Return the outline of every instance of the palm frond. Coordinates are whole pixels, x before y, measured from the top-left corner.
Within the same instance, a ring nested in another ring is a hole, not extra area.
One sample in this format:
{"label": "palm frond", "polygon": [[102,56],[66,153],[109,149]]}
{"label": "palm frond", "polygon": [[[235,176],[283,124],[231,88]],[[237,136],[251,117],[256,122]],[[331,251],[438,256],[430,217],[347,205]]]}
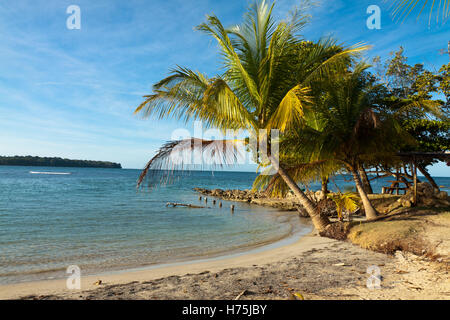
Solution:
{"label": "palm frond", "polygon": [[436,0],[390,0],[392,3],[392,15],[395,21],[399,21],[402,20],[402,22],[407,18],[416,7],[421,8],[416,18],[419,18],[426,7],[429,6],[429,17],[428,22],[430,26],[434,12],[436,17],[436,22],[438,25],[441,21],[444,25],[449,18],[450,12],[450,0],[439,0],[438,4]]}
{"label": "palm frond", "polygon": [[139,105],[134,113],[142,113],[145,118],[155,114],[160,119],[170,117],[187,122],[192,119],[203,119],[205,126],[229,129],[249,128],[255,125],[251,115],[236,96],[224,80],[219,77],[209,79],[203,74],[184,68],[179,67],[172,71],[171,75],[154,85],[154,94],[146,96],[144,102]]}
{"label": "palm frond", "polygon": [[312,98],[310,95],[310,90],[308,87],[304,88],[296,86],[287,93],[276,110],[273,114],[268,123],[267,129],[279,129],[282,133],[287,129],[289,129],[296,125],[299,125],[304,117],[304,110],[306,106],[312,104]]}
{"label": "palm frond", "polygon": [[[285,165],[283,166],[292,179],[298,183],[307,184],[311,183],[313,181],[321,181],[322,177],[332,175],[341,169],[342,165],[331,160],[322,160],[318,161],[313,161],[309,163],[303,163],[289,166]],[[252,185],[253,190],[264,190],[268,195],[275,196],[285,196],[290,189],[279,174],[269,175],[262,172],[255,180],[253,186]],[[270,168],[265,169],[270,173]]]}
{"label": "palm frond", "polygon": [[138,189],[147,178],[150,187],[160,184],[164,184],[171,183],[173,178],[179,170],[181,172],[203,165],[206,161],[206,165],[210,168],[213,168],[236,164],[243,156],[243,147],[245,143],[243,140],[207,140],[195,138],[180,140],[168,142],[161,147],[156,154],[146,165],[141,173],[137,183]]}
{"label": "palm frond", "polygon": [[350,213],[354,212],[355,211],[359,208],[360,204],[360,199],[355,193],[349,192],[345,192],[347,193],[340,193],[327,196],[332,199],[335,203],[336,205],[336,209],[338,216],[339,219],[342,219],[344,211]]}
{"label": "palm frond", "polygon": [[[345,72],[349,65],[352,59],[370,48],[370,46],[360,43],[347,47],[337,45],[335,40],[331,38],[326,38],[320,40],[313,50],[310,51],[308,55],[304,60],[306,65],[302,68],[309,71],[300,82],[305,85],[309,84],[315,80],[321,80],[337,72]],[[321,63],[317,64],[318,61],[322,61]]]}
{"label": "palm frond", "polygon": [[262,100],[257,89],[257,85],[247,70],[242,63],[240,57],[236,51],[230,38],[228,30],[224,28],[221,22],[216,16],[212,15],[207,17],[207,22],[198,26],[197,29],[205,33],[214,37],[218,43],[224,60],[224,66],[226,70],[227,79],[235,83],[242,82],[240,93],[246,92],[250,101],[258,106]]}
{"label": "palm frond", "polygon": [[406,113],[415,113],[422,116],[422,115],[429,118],[428,114],[439,119],[446,119],[447,115],[442,111],[442,106],[439,102],[434,100],[416,99],[402,99],[401,103],[401,107],[396,110],[395,115],[400,116]]}

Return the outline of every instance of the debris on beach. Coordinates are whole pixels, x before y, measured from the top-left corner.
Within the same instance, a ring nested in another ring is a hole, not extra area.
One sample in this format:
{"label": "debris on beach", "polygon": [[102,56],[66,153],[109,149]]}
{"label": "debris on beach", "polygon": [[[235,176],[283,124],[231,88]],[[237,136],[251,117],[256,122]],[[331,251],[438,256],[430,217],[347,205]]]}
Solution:
{"label": "debris on beach", "polygon": [[98,280],[92,285],[97,285],[98,286],[102,284],[102,280]]}

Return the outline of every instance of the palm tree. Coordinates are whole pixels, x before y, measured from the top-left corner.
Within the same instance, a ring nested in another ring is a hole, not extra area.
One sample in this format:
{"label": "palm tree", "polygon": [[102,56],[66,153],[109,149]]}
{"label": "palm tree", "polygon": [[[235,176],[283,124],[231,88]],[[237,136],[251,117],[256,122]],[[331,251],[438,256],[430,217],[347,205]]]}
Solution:
{"label": "palm tree", "polygon": [[[273,129],[284,131],[302,118],[304,105],[308,103],[311,83],[326,77],[330,70],[343,69],[352,56],[367,48],[361,45],[347,48],[338,45],[332,39],[325,39],[314,43],[303,40],[299,33],[308,21],[308,16],[297,10],[292,11],[287,20],[275,23],[272,13],[274,5],[263,1],[250,5],[241,25],[226,29],[215,15],[207,16],[207,21],[196,28],[214,38],[218,42],[224,73],[211,78],[203,74],[186,68],[177,67],[170,75],[153,86],[153,94],[146,96],[144,102],[134,111],[145,116],[155,115],[161,118],[170,117],[187,121],[194,119],[202,120],[205,125],[223,130],[230,129],[239,129],[257,132],[261,129],[269,131]],[[168,175],[172,173],[172,170],[151,170],[155,169],[174,168],[170,155],[176,150],[181,153],[184,149],[199,150],[208,156],[213,156],[227,164],[236,159],[228,153],[237,153],[236,140],[216,141],[203,141],[189,139],[169,143],[162,148],[158,154],[149,161],[138,182],[138,187],[148,174]],[[315,226],[319,231],[323,231],[329,223],[328,219],[320,215],[315,205],[298,186],[282,166],[277,163],[275,156],[269,152],[268,158],[279,174],[294,193],[310,216]],[[182,163],[178,163],[178,168],[184,168]]]}
{"label": "palm tree", "polygon": [[313,111],[316,118],[321,120],[322,124],[320,127],[304,126],[287,135],[281,145],[283,151],[289,154],[310,154],[310,161],[323,165],[325,161],[339,162],[343,168],[352,174],[358,192],[363,204],[367,219],[371,220],[377,218],[377,212],[371,203],[364,188],[358,171],[364,163],[372,162],[376,159],[388,159],[393,156],[398,146],[396,142],[404,139],[404,134],[392,118],[375,111],[375,107],[370,100],[370,90],[362,80],[362,76],[368,66],[360,63],[353,71],[346,74],[338,74],[324,83],[326,93],[316,100]]}

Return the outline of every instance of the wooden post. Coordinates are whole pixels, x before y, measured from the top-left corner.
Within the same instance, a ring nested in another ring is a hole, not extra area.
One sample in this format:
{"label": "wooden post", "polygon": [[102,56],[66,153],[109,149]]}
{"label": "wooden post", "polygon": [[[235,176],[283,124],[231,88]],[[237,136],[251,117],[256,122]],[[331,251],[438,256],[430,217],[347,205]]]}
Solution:
{"label": "wooden post", "polygon": [[413,175],[413,203],[415,207],[417,204],[417,168],[416,159],[413,155],[412,167]]}
{"label": "wooden post", "polygon": [[[395,187],[397,187],[396,191],[396,195],[399,195],[399,189],[398,189],[400,186],[401,185],[397,182],[395,185]],[[397,174],[395,176],[397,181],[399,181],[399,169],[397,168],[396,172]]]}

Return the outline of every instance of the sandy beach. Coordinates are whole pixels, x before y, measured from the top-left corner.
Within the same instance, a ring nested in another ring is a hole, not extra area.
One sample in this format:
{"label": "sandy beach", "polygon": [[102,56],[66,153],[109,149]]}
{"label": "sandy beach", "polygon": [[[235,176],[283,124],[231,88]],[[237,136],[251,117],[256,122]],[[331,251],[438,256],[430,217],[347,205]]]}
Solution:
{"label": "sandy beach", "polygon": [[[260,299],[295,299],[294,294],[299,293],[307,300],[312,299],[450,299],[450,279],[448,266],[439,263],[427,261],[410,253],[397,253],[393,256],[366,250],[350,243],[324,238],[310,234],[302,237],[294,243],[276,248],[238,256],[193,263],[187,263],[151,269],[97,276],[87,276],[81,278],[81,290],[67,290],[65,280],[42,281],[0,286],[0,299],[150,299],[154,300],[167,299]],[[381,277],[380,289],[367,289],[367,281],[370,276],[367,272],[369,266],[379,266]],[[101,279],[101,285],[95,284]]]}

